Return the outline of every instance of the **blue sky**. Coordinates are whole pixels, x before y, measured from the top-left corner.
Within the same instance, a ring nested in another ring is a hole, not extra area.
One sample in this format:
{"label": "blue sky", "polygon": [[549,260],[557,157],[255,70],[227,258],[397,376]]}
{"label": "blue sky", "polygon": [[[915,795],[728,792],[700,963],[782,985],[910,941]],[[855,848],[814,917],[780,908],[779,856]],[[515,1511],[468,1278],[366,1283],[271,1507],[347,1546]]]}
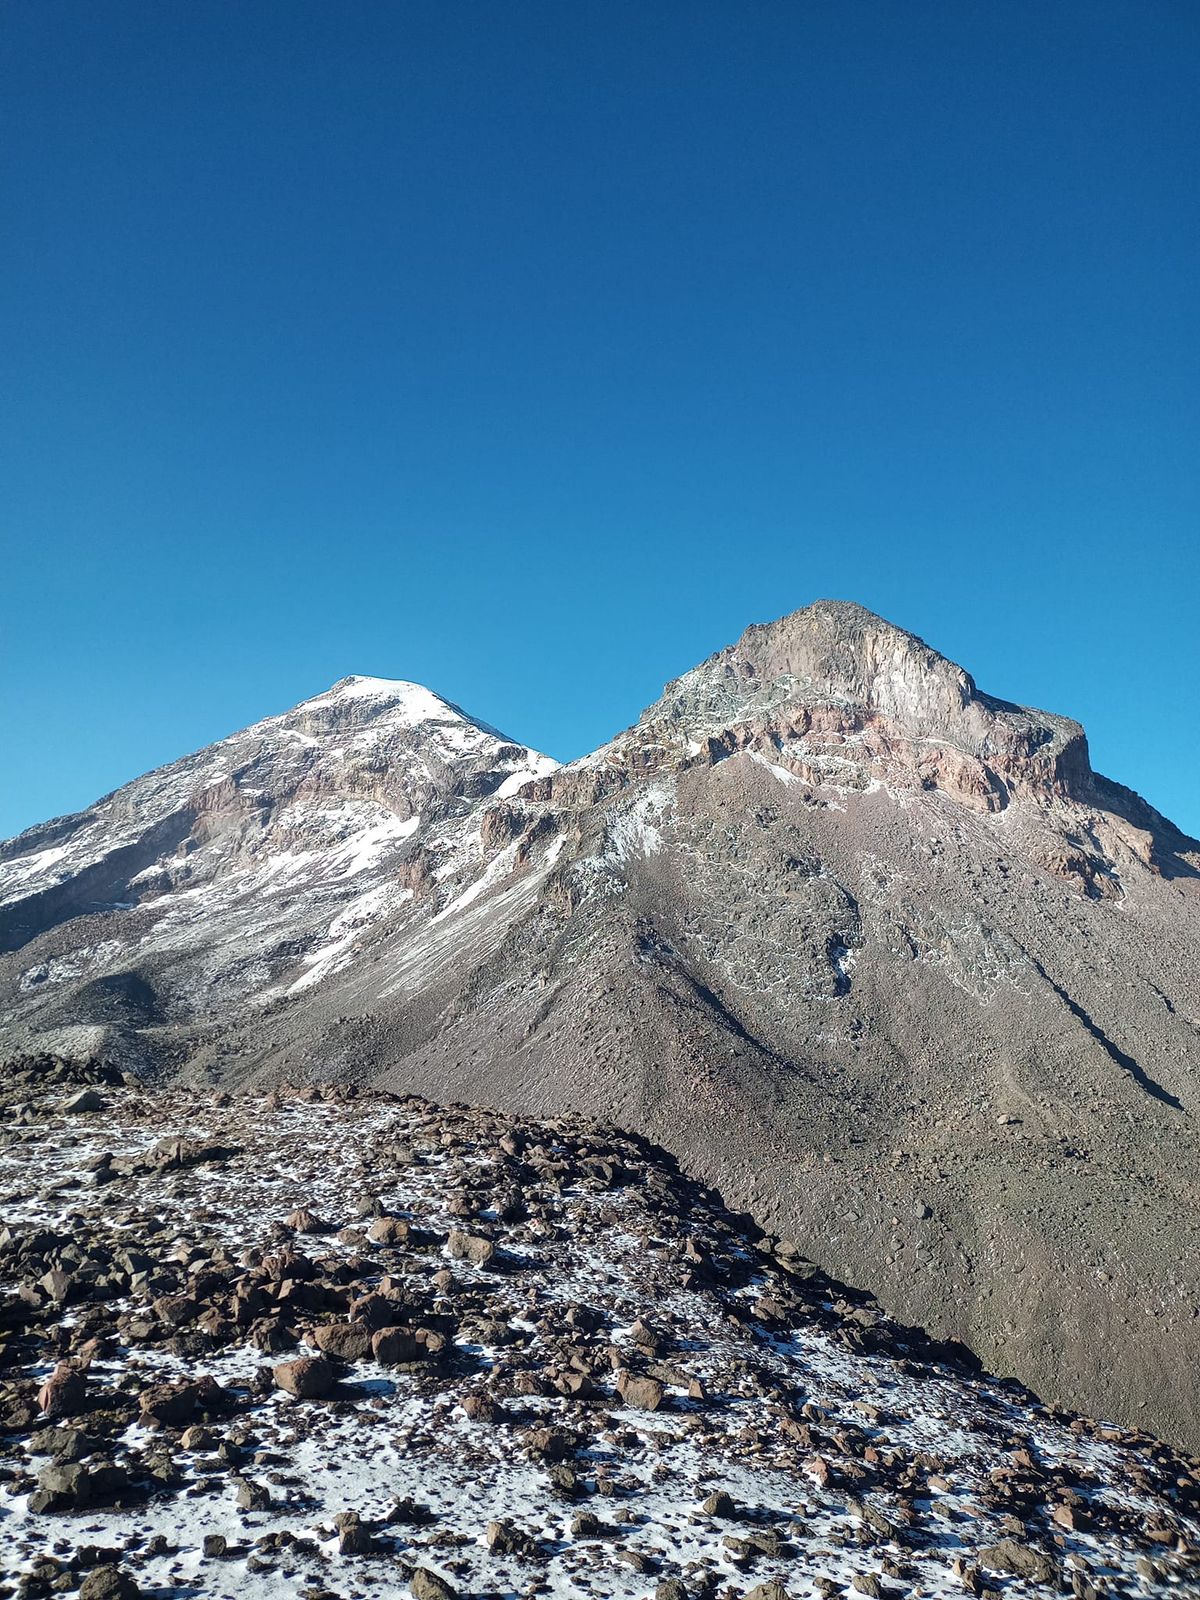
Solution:
{"label": "blue sky", "polygon": [[823,596],[855,599],[925,636],[995,693],[1080,717],[1097,763],[1198,834],[1198,322],[1200,10],[1188,3],[782,3],[358,4],[6,0],[0,65],[3,634],[1,834],[79,806],[134,775],[356,673],[417,679],[552,755],[575,756],[632,720],[667,679],[761,621]]}

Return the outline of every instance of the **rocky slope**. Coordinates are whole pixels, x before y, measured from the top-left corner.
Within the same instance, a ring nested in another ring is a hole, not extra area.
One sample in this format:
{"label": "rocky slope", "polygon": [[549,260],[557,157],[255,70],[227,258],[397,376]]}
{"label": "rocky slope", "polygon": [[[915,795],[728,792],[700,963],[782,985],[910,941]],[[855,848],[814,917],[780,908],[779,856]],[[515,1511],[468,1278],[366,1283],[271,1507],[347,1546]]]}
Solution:
{"label": "rocky slope", "polygon": [[537,1121],[334,1087],[249,1096],[160,1090],[42,1058],[15,1063],[0,1091],[0,1339],[0,1593],[128,1600],[144,1595],[452,1600],[459,1595],[741,1600],[859,1597],[1200,1594],[1200,1465],[1143,1435],[1049,1409],[828,1282],[789,1241],[763,1235],[640,1139],[568,1117]]}
{"label": "rocky slope", "polygon": [[[3,958],[4,1036],[12,1049],[61,1043],[63,1026],[96,1021],[95,991],[145,980],[166,1020],[110,1019],[105,1048],[128,1062],[183,1062],[193,1081],[333,1077],[540,1116],[573,1110],[642,1131],[838,1279],[868,1287],[893,1315],[968,1346],[1049,1398],[1199,1444],[1200,1162],[1195,1130],[1200,1014],[1200,849],[1131,792],[1093,773],[1078,724],[995,700],[921,641],[854,606],[824,602],[760,628],[675,682],[633,728],[584,760],[519,781],[489,766],[479,794],[401,800],[402,774],[388,802],[417,825],[384,864],[362,917],[340,922],[343,902],[280,897],[269,956],[241,977],[240,930],[221,902],[194,919],[185,962],[167,941],[183,885],[148,905],[60,922]],[[15,868],[52,843],[28,836],[9,847]],[[32,870],[10,926],[27,927]],[[535,759],[510,746],[516,773]]]}
{"label": "rocky slope", "polygon": [[402,921],[420,881],[407,882],[402,865],[417,844],[429,869],[450,890],[480,851],[476,813],[485,798],[505,795],[555,766],[417,685],[354,676],[299,706],[127,785],[82,813],[41,825],[0,847],[0,950],[20,952],[9,964],[15,1003],[5,1020],[7,1038],[31,1037],[79,1052],[115,1052],[145,1063],[171,1055],[179,1026],[187,1027],[186,1050],[213,1020],[262,1004],[279,972],[287,975],[281,994],[294,994],[319,982],[372,922],[387,914]]}

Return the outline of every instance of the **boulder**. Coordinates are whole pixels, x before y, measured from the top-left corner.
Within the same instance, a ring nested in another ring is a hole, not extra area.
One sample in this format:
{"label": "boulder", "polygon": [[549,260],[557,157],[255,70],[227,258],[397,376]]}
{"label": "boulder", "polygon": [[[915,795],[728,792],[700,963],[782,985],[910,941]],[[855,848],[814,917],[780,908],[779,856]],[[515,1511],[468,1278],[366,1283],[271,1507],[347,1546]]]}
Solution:
{"label": "boulder", "polygon": [[364,1358],[371,1352],[372,1338],[370,1328],[361,1323],[338,1322],[321,1325],[314,1329],[311,1336],[313,1342],[322,1353],[346,1361],[356,1361]]}
{"label": "boulder", "polygon": [[336,1380],[334,1369],[328,1361],[321,1357],[303,1357],[276,1365],[273,1371],[274,1383],[283,1391],[303,1399],[320,1398],[328,1394],[333,1387]]}
{"label": "boulder", "polygon": [[80,1600],[137,1600],[142,1592],[134,1579],[114,1565],[104,1565],[90,1572],[84,1580],[78,1592]]}
{"label": "boulder", "polygon": [[37,1395],[38,1406],[46,1417],[60,1417],[74,1415],[83,1408],[86,1394],[86,1375],[68,1361],[59,1362],[51,1375],[41,1387]]}
{"label": "boulder", "polygon": [[63,1104],[63,1111],[72,1114],[83,1114],[97,1112],[106,1108],[105,1098],[95,1088],[86,1088],[72,1096]]}
{"label": "boulder", "polygon": [[632,1373],[625,1370],[618,1375],[617,1390],[625,1404],[636,1409],[655,1411],[662,1405],[665,1393],[664,1385],[657,1379]]}
{"label": "boulder", "polygon": [[409,1224],[404,1219],[391,1216],[383,1216],[375,1219],[367,1231],[367,1239],[372,1243],[390,1246],[404,1245],[409,1239]]}
{"label": "boulder", "polygon": [[496,1257],[496,1247],[493,1241],[482,1236],[469,1234],[461,1230],[451,1230],[448,1238],[447,1247],[451,1256],[481,1266],[489,1263]]}

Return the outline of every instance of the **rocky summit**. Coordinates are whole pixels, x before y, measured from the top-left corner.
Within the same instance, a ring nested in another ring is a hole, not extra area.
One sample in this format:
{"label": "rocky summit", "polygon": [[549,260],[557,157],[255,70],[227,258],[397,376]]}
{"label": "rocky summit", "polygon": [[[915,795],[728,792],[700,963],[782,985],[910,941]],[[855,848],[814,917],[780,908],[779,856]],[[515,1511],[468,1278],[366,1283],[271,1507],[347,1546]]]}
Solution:
{"label": "rocky summit", "polygon": [[1143,1434],[1043,1405],[1017,1384],[986,1375],[967,1354],[890,1320],[869,1296],[839,1287],[791,1241],[764,1233],[641,1138],[570,1115],[538,1120],[337,1085],[238,1093],[146,1085],[131,1074],[41,1056],[12,1063],[0,1092],[0,1262],[4,1283],[0,1395],[0,1594],[122,1600],[164,1595],[323,1600],[551,1595],[602,1600],[899,1600],[903,1597],[1200,1594],[1200,1464]]}
{"label": "rocky summit", "polygon": [[333,1081],[536,1118],[582,1115],[644,1136],[830,1277],[870,1293],[887,1316],[973,1350],[989,1370],[1018,1378],[1047,1401],[1200,1449],[1200,1147],[1200,848],[1130,790],[1095,773],[1078,723],[997,699],[921,640],[852,604],[821,602],[745,635],[671,684],[635,725],[589,756],[561,767],[416,686],[358,678],[0,847],[0,1032],[8,1056],[48,1054],[107,1063],[146,1082],[268,1092],[283,1082]]}

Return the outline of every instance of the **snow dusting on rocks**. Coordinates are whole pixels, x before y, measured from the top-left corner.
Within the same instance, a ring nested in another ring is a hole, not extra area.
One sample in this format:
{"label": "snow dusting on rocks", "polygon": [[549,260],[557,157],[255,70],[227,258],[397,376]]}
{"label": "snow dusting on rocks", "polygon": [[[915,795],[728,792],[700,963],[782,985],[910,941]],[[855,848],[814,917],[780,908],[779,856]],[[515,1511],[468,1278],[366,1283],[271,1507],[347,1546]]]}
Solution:
{"label": "snow dusting on rocks", "polygon": [[539,1595],[707,1600],[925,1596],[1198,1594],[1200,1466],[1151,1438],[1045,1408],[1019,1387],[981,1374],[967,1357],[886,1320],[870,1300],[823,1279],[789,1242],[763,1236],[642,1140],[573,1117],[541,1122],[332,1087],[250,1097],[151,1088],[44,1056],[8,1066],[0,1097],[0,1595],[337,1600]]}

